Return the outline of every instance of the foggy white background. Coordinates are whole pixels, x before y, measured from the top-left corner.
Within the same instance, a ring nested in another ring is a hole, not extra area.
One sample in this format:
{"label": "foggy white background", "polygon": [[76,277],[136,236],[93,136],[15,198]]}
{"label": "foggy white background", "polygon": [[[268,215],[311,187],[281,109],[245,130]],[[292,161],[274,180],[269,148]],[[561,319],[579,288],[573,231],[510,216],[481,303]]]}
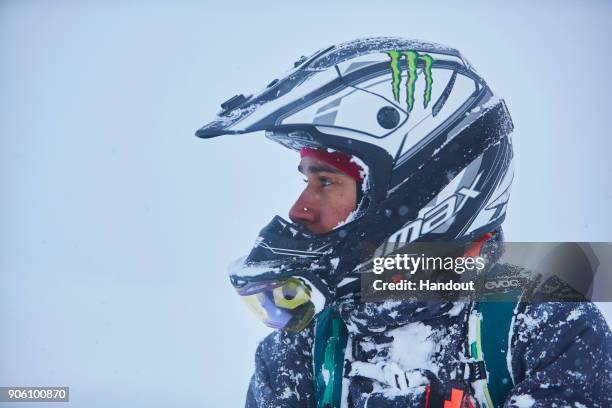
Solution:
{"label": "foggy white background", "polygon": [[[413,1],[342,1],[333,2],[157,2],[2,1],[0,10],[0,386],[70,386],[72,407],[180,407],[242,406],[252,368],[256,344],[268,331],[250,314],[234,293],[226,277],[226,264],[249,250],[257,231],[277,213],[285,216],[300,187],[296,174],[297,156],[256,134],[202,141],[192,134],[218,111],[219,104],[235,94],[256,91],[289,68],[297,58],[337,42],[365,36],[392,35],[431,40],[459,48],[507,103],[515,123],[516,174],[505,231],[510,241],[612,241],[610,209],[612,205],[609,116],[612,83],[609,74],[612,28],[612,3],[601,1],[435,2],[435,6]],[[612,315],[611,304],[602,305]]]}

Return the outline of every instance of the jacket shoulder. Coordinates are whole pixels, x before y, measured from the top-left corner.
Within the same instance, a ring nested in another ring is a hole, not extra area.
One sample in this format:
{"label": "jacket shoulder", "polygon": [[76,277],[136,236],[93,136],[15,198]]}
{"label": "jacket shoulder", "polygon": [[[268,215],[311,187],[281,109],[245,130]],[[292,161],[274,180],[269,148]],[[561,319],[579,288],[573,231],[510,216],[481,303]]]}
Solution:
{"label": "jacket shoulder", "polygon": [[529,394],[535,400],[547,406],[556,403],[578,402],[587,406],[612,406],[612,335],[607,323],[596,305],[590,302],[526,302],[517,304],[510,337],[511,354],[507,357],[515,385],[512,394],[517,395]]}

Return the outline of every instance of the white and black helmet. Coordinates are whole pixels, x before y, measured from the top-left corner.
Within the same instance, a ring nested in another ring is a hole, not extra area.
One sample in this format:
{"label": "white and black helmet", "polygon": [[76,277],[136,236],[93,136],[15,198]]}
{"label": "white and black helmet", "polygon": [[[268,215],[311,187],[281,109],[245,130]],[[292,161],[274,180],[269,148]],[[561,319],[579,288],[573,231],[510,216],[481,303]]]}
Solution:
{"label": "white and black helmet", "polygon": [[[297,226],[277,216],[262,232],[257,246],[246,262],[272,262],[283,266],[270,273],[303,276],[309,280],[322,280],[326,297],[336,295],[342,280],[350,276],[362,259],[365,243],[387,254],[399,243],[422,241],[470,241],[497,229],[504,219],[513,177],[511,135],[513,125],[504,101],[496,97],[483,79],[456,49],[428,42],[388,37],[355,40],[329,47],[297,61],[284,78],[274,79],[260,94],[235,96],[221,105],[222,110],[214,120],[197,131],[196,135],[205,138],[265,130],[267,137],[292,149],[307,147],[334,149],[357,157],[367,169],[362,198],[356,214],[350,221],[324,235],[296,234]],[[313,262],[318,263],[322,273],[298,272]],[[242,278],[236,274],[232,279],[239,286]],[[265,274],[252,279],[266,279]]]}

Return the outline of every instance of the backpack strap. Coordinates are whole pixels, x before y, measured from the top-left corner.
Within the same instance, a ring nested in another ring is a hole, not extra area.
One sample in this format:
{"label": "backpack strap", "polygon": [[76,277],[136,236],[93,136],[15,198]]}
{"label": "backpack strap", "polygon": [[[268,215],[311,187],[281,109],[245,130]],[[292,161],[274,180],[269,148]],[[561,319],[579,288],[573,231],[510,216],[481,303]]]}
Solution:
{"label": "backpack strap", "polygon": [[348,338],[348,332],[346,327],[339,315],[330,308],[325,308],[317,318],[313,351],[314,387],[314,391],[317,408],[339,408],[341,404],[342,392],[342,383],[344,367],[344,356]]}
{"label": "backpack strap", "polygon": [[[477,397],[485,408],[493,408],[502,407],[508,394],[514,385],[512,376],[509,370],[507,357],[513,317],[518,302],[523,292],[520,284],[518,288],[510,286],[503,289],[484,294],[481,301],[475,302],[473,311],[469,321],[469,353],[472,361],[468,363],[469,375],[469,381],[473,384]],[[504,265],[497,264],[490,272],[488,279],[493,282],[503,282],[514,277],[506,275]]]}
{"label": "backpack strap", "polygon": [[506,398],[514,384],[507,365],[508,341],[513,314],[517,303],[508,301],[502,302],[477,302],[475,306],[477,314],[476,342],[470,343],[471,355],[477,361],[476,370],[469,370],[477,375],[484,368],[485,381],[482,385],[487,404],[486,408],[493,408],[502,407]]}

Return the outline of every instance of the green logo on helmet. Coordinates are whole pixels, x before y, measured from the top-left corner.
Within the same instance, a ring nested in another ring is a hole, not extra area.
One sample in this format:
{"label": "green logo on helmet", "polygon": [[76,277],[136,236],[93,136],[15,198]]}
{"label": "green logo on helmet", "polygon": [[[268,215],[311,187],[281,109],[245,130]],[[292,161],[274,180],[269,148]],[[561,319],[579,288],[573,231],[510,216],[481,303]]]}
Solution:
{"label": "green logo on helmet", "polygon": [[405,57],[407,67],[406,98],[407,105],[409,113],[413,109],[414,103],[415,84],[418,76],[417,71],[417,66],[419,61],[423,61],[423,70],[426,82],[424,94],[424,107],[426,109],[431,99],[431,92],[433,80],[432,75],[432,67],[434,59],[430,55],[426,54],[420,55],[416,51],[395,50],[387,52],[391,60],[390,62],[392,73],[392,86],[394,98],[396,102],[400,102],[401,68],[401,58]]}

